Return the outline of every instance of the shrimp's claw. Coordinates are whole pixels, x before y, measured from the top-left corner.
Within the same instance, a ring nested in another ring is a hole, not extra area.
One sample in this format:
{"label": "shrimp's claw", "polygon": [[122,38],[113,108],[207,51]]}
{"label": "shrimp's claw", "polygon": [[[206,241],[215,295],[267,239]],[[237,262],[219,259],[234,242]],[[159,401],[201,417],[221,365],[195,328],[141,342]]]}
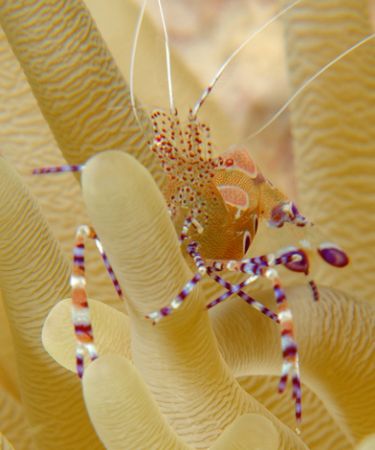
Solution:
{"label": "shrimp's claw", "polygon": [[340,268],[344,267],[349,264],[349,258],[347,254],[339,247],[335,244],[326,242],[319,245],[317,249],[318,253],[322,258],[325,262],[335,267]]}
{"label": "shrimp's claw", "polygon": [[296,205],[291,201],[283,201],[275,206],[271,211],[271,216],[268,222],[270,227],[280,228],[286,223],[291,223],[299,227],[303,227],[311,224],[299,211]]}

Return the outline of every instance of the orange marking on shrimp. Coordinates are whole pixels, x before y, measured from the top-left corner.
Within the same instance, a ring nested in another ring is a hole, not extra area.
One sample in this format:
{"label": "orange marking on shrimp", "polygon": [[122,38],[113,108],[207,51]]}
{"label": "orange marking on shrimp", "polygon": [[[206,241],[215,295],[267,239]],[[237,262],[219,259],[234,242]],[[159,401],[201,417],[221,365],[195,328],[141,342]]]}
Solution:
{"label": "orange marking on shrimp", "polygon": [[250,156],[248,150],[244,147],[232,147],[225,151],[222,156],[227,163],[229,159],[232,163],[231,165],[225,164],[228,169],[233,169],[240,170],[244,171],[245,174],[251,178],[255,178],[258,174],[258,170],[254,162]]}
{"label": "orange marking on shrimp", "polygon": [[217,187],[223,199],[227,204],[231,205],[240,209],[247,209],[249,206],[249,197],[245,190],[238,186],[230,185],[218,185]]}

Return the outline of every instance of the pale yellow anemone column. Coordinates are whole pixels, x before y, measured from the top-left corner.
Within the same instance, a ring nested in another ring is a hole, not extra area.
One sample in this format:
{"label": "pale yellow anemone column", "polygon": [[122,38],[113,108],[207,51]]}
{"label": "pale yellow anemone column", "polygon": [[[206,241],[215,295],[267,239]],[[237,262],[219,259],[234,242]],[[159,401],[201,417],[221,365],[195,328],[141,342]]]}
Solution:
{"label": "pale yellow anemone column", "polygon": [[89,421],[82,401],[80,383],[76,376],[60,368],[49,356],[42,347],[41,338],[42,325],[47,314],[58,299],[67,295],[70,289],[68,284],[70,267],[68,262],[63,256],[37,206],[19,177],[4,158],[0,159],[0,283],[14,341],[21,396],[34,439],[39,450],[96,449],[102,448]]}
{"label": "pale yellow anemone column", "polygon": [[[373,255],[375,248],[375,107],[375,44],[372,40],[348,55],[310,85],[303,95],[294,101],[291,107],[292,128],[299,197],[301,208],[332,240],[345,247],[351,259],[351,265],[344,271],[332,270],[321,264],[320,279],[323,283],[336,286],[358,296],[362,300],[373,301],[374,291],[373,275],[375,268]],[[346,49],[373,32],[369,17],[369,0],[305,0],[291,11],[286,21],[287,53],[292,90],[296,90],[306,79]]]}
{"label": "pale yellow anemone column", "polygon": [[0,433],[0,446],[1,450],[14,450],[14,448],[9,442],[6,438],[5,436]]}

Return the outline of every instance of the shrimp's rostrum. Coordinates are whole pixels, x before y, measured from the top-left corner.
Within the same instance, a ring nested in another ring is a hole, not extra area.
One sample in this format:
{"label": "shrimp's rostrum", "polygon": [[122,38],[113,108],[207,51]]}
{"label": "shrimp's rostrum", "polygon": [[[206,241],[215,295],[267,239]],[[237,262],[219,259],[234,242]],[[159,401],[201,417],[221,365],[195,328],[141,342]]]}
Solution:
{"label": "shrimp's rostrum", "polygon": [[[209,309],[221,303],[233,295],[237,296],[280,326],[281,346],[283,360],[279,388],[283,392],[290,376],[297,422],[301,421],[301,387],[297,344],[294,336],[293,319],[279,274],[279,267],[305,275],[309,275],[311,255],[316,254],[326,263],[337,268],[345,267],[349,262],[348,255],[335,244],[328,242],[311,243],[308,239],[299,240],[298,244],[246,259],[246,254],[254,241],[259,221],[265,221],[269,227],[280,228],[287,224],[301,228],[311,228],[312,224],[299,211],[296,205],[274,186],[260,171],[245,146],[233,146],[215,158],[210,136],[210,127],[199,120],[198,112],[225,68],[242,47],[258,32],[249,38],[225,61],[186,118],[181,120],[174,105],[169,51],[166,52],[169,88],[170,112],[155,110],[150,117],[153,133],[149,143],[150,151],[155,153],[168,180],[164,189],[167,207],[178,234],[182,250],[195,273],[171,301],[146,316],[154,324],[176,312],[187,299],[190,293],[205,275],[224,289],[224,293],[210,301],[205,307]],[[85,287],[84,266],[84,242],[88,237],[94,240],[117,292],[121,298],[121,288],[97,235],[91,227],[80,226],[78,230],[71,279],[73,306],[73,319],[77,344],[76,349],[77,371],[81,377],[84,369],[83,352],[87,352],[91,359],[96,359],[97,355],[90,319]],[[273,289],[277,310],[275,314],[243,290],[252,283],[262,277],[269,280]],[[144,2],[136,29],[130,76],[131,98],[135,118],[139,123],[132,88],[135,47],[146,2]],[[83,170],[83,165],[53,167],[37,169],[33,172],[39,174]],[[228,272],[244,273],[244,279],[236,284],[228,281],[220,275]],[[313,280],[308,279],[312,300],[319,300],[319,290]],[[332,60],[304,84],[297,94],[333,64]],[[266,25],[278,18],[301,0],[294,2],[268,21]],[[335,62],[373,36],[361,41],[337,57]],[[159,1],[160,10],[166,30],[162,9]],[[184,314],[183,308],[177,313]]]}

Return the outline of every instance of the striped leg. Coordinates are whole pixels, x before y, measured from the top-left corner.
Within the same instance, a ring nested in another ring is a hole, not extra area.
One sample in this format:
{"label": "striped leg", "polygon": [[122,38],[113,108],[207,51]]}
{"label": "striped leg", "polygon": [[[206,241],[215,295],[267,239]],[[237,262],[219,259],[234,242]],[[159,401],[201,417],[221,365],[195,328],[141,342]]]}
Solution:
{"label": "striped leg", "polygon": [[123,293],[121,287],[112,267],[109,262],[108,258],[99,239],[94,230],[92,230],[94,235],[90,236],[93,238],[97,248],[101,256],[106,269],[108,274],[117,293],[120,298],[123,299]]}
{"label": "striped leg", "polygon": [[234,285],[228,282],[218,275],[209,267],[207,270],[208,275],[212,278],[219,284],[227,290],[224,294],[207,304],[205,308],[209,309],[221,303],[231,296],[235,294],[241,298],[247,303],[258,311],[270,318],[276,322],[279,322],[278,316],[274,312],[270,310],[261,303],[256,300],[245,293],[242,289],[254,281],[259,277],[253,276],[249,277],[242,282]]}
{"label": "striped leg", "polygon": [[36,175],[53,174],[59,173],[74,172],[78,172],[82,171],[84,164],[79,164],[81,165],[69,165],[53,166],[47,167],[37,168],[33,170],[32,174]]}
{"label": "striped leg", "polygon": [[84,369],[84,351],[86,350],[91,360],[96,359],[98,355],[95,347],[89,310],[87,299],[86,286],[84,255],[85,243],[88,238],[93,239],[101,255],[106,268],[118,295],[122,298],[122,290],[105,253],[98,237],[93,228],[86,225],[78,226],[76,234],[76,240],[73,255],[73,267],[70,282],[72,290],[72,314],[75,333],[77,342],[76,355],[76,360],[77,374],[82,377]]}
{"label": "striped leg", "polygon": [[73,254],[73,263],[72,274],[70,279],[70,283],[72,290],[72,316],[76,340],[76,363],[77,373],[80,378],[83,376],[84,368],[84,354],[86,350],[92,360],[96,359],[98,355],[95,347],[90,315],[89,307],[87,299],[84,257],[85,241],[91,235],[93,230],[89,227],[84,225],[77,228],[76,239]]}
{"label": "striped leg", "polygon": [[301,406],[301,387],[299,371],[299,362],[297,346],[294,336],[292,313],[288,305],[287,299],[279,278],[276,269],[272,268],[268,268],[264,270],[264,274],[272,283],[278,309],[278,317],[280,322],[281,332],[281,340],[283,359],[282,372],[278,390],[281,394],[285,389],[289,374],[291,375],[292,381],[292,395],[295,401],[295,414],[297,423],[301,423],[301,415],[302,411]]}
{"label": "striped leg", "polygon": [[181,243],[188,238],[188,233],[193,221],[192,216],[188,216],[185,220],[182,227],[181,233],[179,238],[179,242]]}
{"label": "striped leg", "polygon": [[231,271],[240,271],[255,276],[264,276],[271,281],[278,308],[278,318],[281,328],[281,342],[283,359],[282,372],[279,387],[279,392],[284,392],[289,374],[291,374],[293,389],[293,397],[295,400],[295,412],[297,423],[301,422],[301,388],[299,372],[299,365],[297,347],[294,337],[292,313],[288,306],[287,300],[279,279],[275,266],[283,265],[291,270],[299,272],[304,272],[308,271],[308,261],[303,252],[297,249],[291,247],[281,253],[278,257],[272,254],[252,258],[239,261],[230,261],[227,265],[227,269]]}
{"label": "striped leg", "polygon": [[[123,298],[123,293],[119,283],[109,262],[108,258],[105,253],[102,245],[99,239],[94,230],[90,227],[90,233],[87,237],[93,239],[99,252],[116,291],[120,298]],[[32,173],[35,175],[54,174],[58,173],[75,172],[81,172],[85,164],[80,164],[78,165],[68,165],[54,166],[38,168],[34,169]]]}
{"label": "striped leg", "polygon": [[197,229],[198,233],[202,233],[203,232],[203,228],[199,222],[191,216],[188,216],[185,220],[183,224],[183,225],[179,239],[180,244],[181,243],[188,238],[188,235],[190,228],[192,225]]}
{"label": "striped leg", "polygon": [[166,306],[158,310],[151,312],[144,317],[152,320],[154,325],[161,320],[161,319],[170,315],[177,309],[179,308],[184,301],[194,288],[199,282],[207,271],[205,264],[198,251],[197,250],[198,245],[196,242],[192,242],[187,246],[187,250],[189,254],[193,259],[199,271],[187,282],[183,288],[173,300]]}
{"label": "striped leg", "polygon": [[170,315],[177,309],[178,309],[190,293],[202,278],[202,276],[199,272],[194,275],[192,279],[187,282],[183,288],[175,298],[166,306],[158,310],[151,312],[144,317],[153,321],[153,324],[155,324],[161,320],[161,319]]}

